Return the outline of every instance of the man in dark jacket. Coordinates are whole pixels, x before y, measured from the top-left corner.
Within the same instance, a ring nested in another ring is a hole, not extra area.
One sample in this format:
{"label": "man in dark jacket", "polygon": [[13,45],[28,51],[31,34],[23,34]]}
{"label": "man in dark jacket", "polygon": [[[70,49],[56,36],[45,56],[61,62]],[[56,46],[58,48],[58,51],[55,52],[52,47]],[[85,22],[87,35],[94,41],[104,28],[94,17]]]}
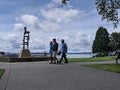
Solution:
{"label": "man in dark jacket", "polygon": [[57,56],[58,48],[58,44],[55,38],[53,40],[53,56],[54,64],[56,64],[57,60]]}

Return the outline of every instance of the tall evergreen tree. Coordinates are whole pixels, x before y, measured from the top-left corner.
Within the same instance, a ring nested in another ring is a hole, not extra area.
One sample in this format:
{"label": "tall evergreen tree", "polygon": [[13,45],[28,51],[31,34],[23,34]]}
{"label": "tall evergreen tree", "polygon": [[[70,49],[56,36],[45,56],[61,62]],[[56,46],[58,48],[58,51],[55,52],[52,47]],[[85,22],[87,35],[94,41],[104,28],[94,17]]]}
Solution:
{"label": "tall evergreen tree", "polygon": [[95,53],[100,56],[107,56],[109,51],[108,47],[109,49],[108,45],[110,41],[109,38],[109,33],[108,33],[106,28],[102,27],[99,27],[96,33],[95,40],[94,39],[92,49],[93,53]]}

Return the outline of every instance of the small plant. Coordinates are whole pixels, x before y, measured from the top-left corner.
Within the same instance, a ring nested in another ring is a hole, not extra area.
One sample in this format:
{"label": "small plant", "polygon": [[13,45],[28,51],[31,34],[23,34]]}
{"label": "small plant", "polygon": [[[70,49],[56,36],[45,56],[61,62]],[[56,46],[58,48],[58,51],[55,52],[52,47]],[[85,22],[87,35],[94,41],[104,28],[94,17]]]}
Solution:
{"label": "small plant", "polygon": [[0,78],[1,78],[5,70],[4,69],[0,69]]}

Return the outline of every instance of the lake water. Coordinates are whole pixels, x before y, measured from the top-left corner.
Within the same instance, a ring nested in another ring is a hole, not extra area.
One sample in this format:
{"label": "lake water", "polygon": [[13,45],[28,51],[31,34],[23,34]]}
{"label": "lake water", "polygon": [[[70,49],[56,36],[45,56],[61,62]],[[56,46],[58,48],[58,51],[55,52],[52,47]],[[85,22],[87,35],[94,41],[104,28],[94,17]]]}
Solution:
{"label": "lake water", "polygon": [[[67,54],[67,58],[87,58],[92,57],[92,54]],[[58,57],[60,57],[59,55]]]}
{"label": "lake water", "polygon": [[[67,54],[67,58],[88,58],[93,56],[93,54]],[[37,56],[43,55],[42,56],[45,54],[37,53],[33,54],[32,52],[32,55]],[[56,57],[60,58],[62,56],[60,55]],[[48,56],[50,55],[48,54],[47,54]]]}

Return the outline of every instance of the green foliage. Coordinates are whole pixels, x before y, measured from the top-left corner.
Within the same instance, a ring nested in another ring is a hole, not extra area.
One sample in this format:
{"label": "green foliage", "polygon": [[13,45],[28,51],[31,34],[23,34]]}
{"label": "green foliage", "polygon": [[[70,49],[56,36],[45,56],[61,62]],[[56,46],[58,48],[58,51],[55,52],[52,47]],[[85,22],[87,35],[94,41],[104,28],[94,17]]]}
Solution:
{"label": "green foliage", "polygon": [[96,33],[96,36],[94,41],[93,42],[92,50],[94,54],[95,53],[100,56],[107,56],[109,51],[109,49],[108,45],[110,41],[109,38],[109,33],[106,31],[108,30],[102,27],[99,27]]}
{"label": "green foliage", "polygon": [[119,49],[120,51],[120,33],[114,32],[110,35],[110,41],[109,45],[116,53]]}
{"label": "green foliage", "polygon": [[117,64],[101,64],[103,65],[100,64],[98,65],[83,65],[85,66],[93,68],[101,69],[102,70],[115,72],[120,73],[120,64],[115,65]]}
{"label": "green foliage", "polygon": [[90,62],[103,61],[108,61],[115,60],[115,57],[113,56],[108,56],[106,57],[100,57],[88,58],[70,58],[68,59],[70,63],[71,62]]}
{"label": "green foliage", "polygon": [[71,0],[61,0],[62,4],[66,4],[65,5],[68,3],[66,2]]}
{"label": "green foliage", "polygon": [[0,79],[3,74],[5,70],[4,69],[0,69]]}
{"label": "green foliage", "polygon": [[98,14],[101,15],[102,15],[102,20],[106,19],[109,23],[110,20],[113,24],[115,29],[117,26],[117,25],[119,22],[118,9],[120,9],[120,0],[96,0],[96,3],[95,3],[97,7]]}

